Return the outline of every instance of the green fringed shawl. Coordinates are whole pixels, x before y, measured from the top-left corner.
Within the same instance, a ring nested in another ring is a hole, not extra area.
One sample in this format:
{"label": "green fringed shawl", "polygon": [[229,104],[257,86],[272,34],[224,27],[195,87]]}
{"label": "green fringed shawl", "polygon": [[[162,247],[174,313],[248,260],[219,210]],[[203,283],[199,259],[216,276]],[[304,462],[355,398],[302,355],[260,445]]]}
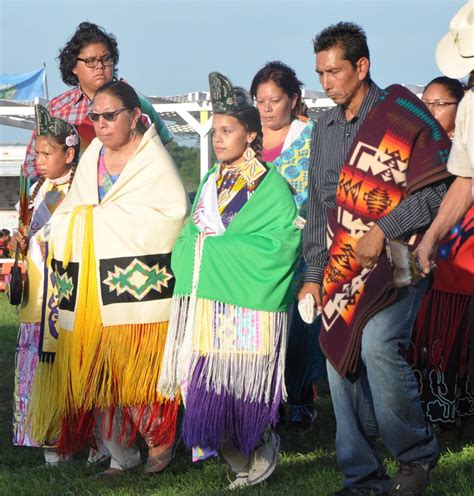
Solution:
{"label": "green fringed shawl", "polygon": [[[298,214],[294,200],[287,184],[271,165],[267,164],[270,170],[254,193],[229,225],[223,235],[206,237],[204,243],[196,297],[247,308],[272,312],[285,311],[288,307],[289,290],[299,250],[301,234],[294,224]],[[176,278],[174,296],[190,295],[191,291],[194,263],[194,248],[199,231],[194,223],[192,214],[173,249],[172,268]],[[218,170],[216,164],[204,178],[197,192],[192,212],[194,212],[203,186],[211,174]]]}

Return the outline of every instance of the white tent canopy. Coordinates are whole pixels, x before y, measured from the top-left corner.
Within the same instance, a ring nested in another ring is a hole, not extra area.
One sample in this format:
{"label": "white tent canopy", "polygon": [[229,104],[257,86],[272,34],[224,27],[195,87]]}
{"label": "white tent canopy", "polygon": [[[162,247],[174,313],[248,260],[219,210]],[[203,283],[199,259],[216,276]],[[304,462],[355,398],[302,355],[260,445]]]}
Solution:
{"label": "white tent canopy", "polygon": [[[148,97],[155,109],[167,123],[170,130],[177,135],[184,135],[195,132],[200,137],[200,174],[202,178],[209,166],[210,145],[209,134],[211,122],[209,117],[213,113],[208,92],[193,92],[182,95],[158,97],[154,96]],[[0,100],[0,124],[26,129],[34,129],[34,102],[20,102]],[[309,110],[309,116],[317,118],[318,114],[335,105],[322,91],[303,90],[303,98]],[[409,89],[419,96],[423,90],[423,86],[405,85]]]}

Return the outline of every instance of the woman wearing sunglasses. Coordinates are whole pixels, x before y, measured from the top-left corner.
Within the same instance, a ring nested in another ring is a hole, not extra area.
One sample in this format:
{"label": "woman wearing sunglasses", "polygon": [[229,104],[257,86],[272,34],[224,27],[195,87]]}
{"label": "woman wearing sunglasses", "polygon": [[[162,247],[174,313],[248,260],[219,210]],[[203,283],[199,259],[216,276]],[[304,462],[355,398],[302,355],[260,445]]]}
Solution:
{"label": "woman wearing sunglasses", "polygon": [[[117,66],[119,59],[119,51],[115,36],[97,25],[89,22],[81,22],[77,28],[74,34],[61,51],[58,57],[61,76],[64,83],[73,88],[51,99],[48,110],[53,117],[59,117],[75,126],[81,136],[81,151],[84,151],[95,136],[94,128],[87,116],[91,103],[97,90],[106,83],[117,78]],[[150,104],[144,97],[140,97],[140,104],[142,109],[155,125],[161,140],[166,144],[172,137],[163,122]],[[32,178],[38,177],[35,158],[35,134],[34,132],[27,147],[25,160],[23,166],[23,173]]]}
{"label": "woman wearing sunglasses", "polygon": [[[132,87],[121,81],[112,81],[96,91],[89,116],[97,136],[82,156],[74,184],[51,226],[51,262],[56,274],[59,302],[59,348],[56,360],[51,369],[52,383],[58,385],[53,404],[63,421],[58,450],[65,455],[91,441],[93,430],[97,426],[112,457],[111,466],[100,477],[112,477],[141,463],[140,454],[132,442],[139,433],[150,448],[145,473],[161,472],[172,460],[178,400],[166,401],[155,393],[167,331],[174,278],[170,265],[171,251],[184,223],[188,208],[187,197],[180,177],[154,126],[146,130],[141,120],[140,100]],[[52,401],[48,400],[42,407],[50,410]]]}

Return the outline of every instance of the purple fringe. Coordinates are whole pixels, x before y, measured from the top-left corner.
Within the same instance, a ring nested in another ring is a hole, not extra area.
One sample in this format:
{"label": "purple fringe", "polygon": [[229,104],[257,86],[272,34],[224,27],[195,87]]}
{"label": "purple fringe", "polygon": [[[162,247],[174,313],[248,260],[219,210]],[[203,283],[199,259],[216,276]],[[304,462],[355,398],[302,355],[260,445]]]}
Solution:
{"label": "purple fringe", "polygon": [[214,391],[209,391],[203,386],[198,386],[202,370],[206,368],[206,357],[199,359],[188,391],[182,429],[182,436],[186,445],[191,448],[195,446],[204,446],[209,449],[218,450],[225,444],[231,444],[244,454],[249,454],[254,451],[262,436],[269,426],[275,426],[278,420],[278,412],[282,394],[281,388],[275,392],[275,377],[272,378],[272,388],[271,403],[268,404],[236,398],[227,392],[223,391],[219,394]]}

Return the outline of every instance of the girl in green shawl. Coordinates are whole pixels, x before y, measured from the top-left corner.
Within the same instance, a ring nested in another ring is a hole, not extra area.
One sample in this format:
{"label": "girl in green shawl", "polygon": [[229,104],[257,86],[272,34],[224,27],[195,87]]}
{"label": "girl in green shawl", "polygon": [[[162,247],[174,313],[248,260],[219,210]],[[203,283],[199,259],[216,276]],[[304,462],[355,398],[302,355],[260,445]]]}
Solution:
{"label": "girl in green shawl", "polygon": [[278,460],[279,437],[269,428],[277,422],[279,404],[284,394],[284,370],[288,305],[291,284],[300,242],[300,232],[296,226],[297,210],[290,190],[286,182],[273,167],[265,165],[258,160],[261,150],[261,126],[259,114],[245,90],[234,87],[226,77],[218,73],[211,73],[209,79],[214,114],[212,131],[214,148],[218,161],[204,178],[197,192],[191,216],[174,247],[171,265],[176,278],[172,310],[158,392],[172,398],[181,390],[186,406],[183,423],[183,439],[189,447],[199,446],[207,450],[220,450],[237,476],[230,487],[258,484],[270,476]]}

